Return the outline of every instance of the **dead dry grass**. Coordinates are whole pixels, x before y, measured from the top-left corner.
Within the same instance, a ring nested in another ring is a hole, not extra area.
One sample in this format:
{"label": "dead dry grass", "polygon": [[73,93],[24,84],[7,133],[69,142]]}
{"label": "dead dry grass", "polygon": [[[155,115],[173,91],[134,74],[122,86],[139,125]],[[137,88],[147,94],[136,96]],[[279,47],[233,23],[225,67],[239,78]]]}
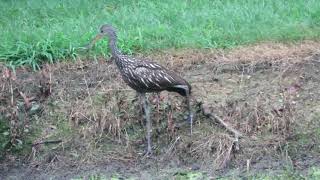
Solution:
{"label": "dead dry grass", "polygon": [[[163,64],[167,64],[173,67],[180,67],[181,65],[185,65],[189,66],[193,64],[197,64],[215,62],[246,62],[269,61],[274,61],[295,60],[300,61],[304,58],[308,57],[312,54],[316,54],[319,53],[320,43],[316,41],[302,41],[304,42],[292,43],[288,44],[268,42],[251,45],[243,47],[239,47],[234,49],[228,50],[204,49],[205,50],[193,49],[188,49],[176,51],[177,50],[170,50],[158,53],[153,54],[148,56],[148,58],[153,59],[159,60]],[[142,54],[137,56],[143,56]]]}
{"label": "dead dry grass", "polygon": [[[282,156],[282,148],[288,144],[288,139],[301,134],[300,130],[308,127],[300,126],[302,122],[314,123],[313,115],[317,110],[309,111],[311,107],[319,97],[319,53],[320,43],[307,41],[300,44],[280,44],[268,43],[235,49],[229,51],[207,50],[185,50],[177,52],[169,51],[151,55],[145,58],[157,60],[162,64],[180,73],[189,80],[193,87],[193,106],[196,113],[196,123],[193,137],[188,136],[188,126],[182,124],[185,114],[184,99],[175,94],[161,93],[161,102],[157,113],[156,103],[152,95],[149,99],[153,104],[152,116],[154,127],[153,139],[159,161],[165,164],[168,160],[177,158],[183,163],[198,162],[202,167],[214,169],[222,169],[233,166],[247,166],[257,162],[264,157],[272,157],[276,159]],[[99,61],[79,61],[75,63],[63,63],[47,66],[40,72],[31,72],[26,69],[17,70],[15,79],[11,85],[6,75],[7,70],[2,66],[1,89],[1,113],[5,114],[6,120],[17,121],[16,117],[12,115],[12,109],[2,107],[12,107],[20,101],[24,106],[41,105],[42,111],[26,116],[32,120],[42,132],[35,138],[34,142],[61,139],[62,143],[57,144],[51,149],[44,144],[38,145],[30,160],[36,164],[51,163],[77,164],[77,163],[122,161],[126,163],[140,162],[145,147],[144,132],[144,123],[134,91],[128,88],[122,81],[114,65],[109,62]],[[245,136],[238,141],[239,149],[235,146],[235,139],[233,135],[223,129],[220,125],[203,115],[202,108],[203,103],[214,114]],[[13,131],[10,138],[18,138]],[[43,127],[53,127],[50,132]],[[309,134],[317,130],[309,128]],[[15,91],[10,91],[10,86],[14,86]],[[10,99],[15,98],[14,104]],[[24,111],[30,112],[29,108]]]}

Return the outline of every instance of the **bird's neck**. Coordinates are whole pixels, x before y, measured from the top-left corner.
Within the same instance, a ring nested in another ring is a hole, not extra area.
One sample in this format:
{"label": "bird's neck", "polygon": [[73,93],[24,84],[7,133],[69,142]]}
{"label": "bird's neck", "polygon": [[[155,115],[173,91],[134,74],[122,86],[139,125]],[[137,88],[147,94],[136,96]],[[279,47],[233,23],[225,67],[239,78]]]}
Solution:
{"label": "bird's neck", "polygon": [[121,53],[118,49],[117,47],[116,40],[115,38],[110,38],[109,43],[109,47],[113,57],[115,57],[115,58],[119,56],[120,54],[121,56]]}
{"label": "bird's neck", "polygon": [[116,64],[120,71],[122,71],[123,67],[123,63],[124,63],[122,60],[121,55],[122,57],[122,53],[118,50],[116,43],[116,38],[110,38],[109,43],[109,48],[112,54],[112,58],[113,57]]}

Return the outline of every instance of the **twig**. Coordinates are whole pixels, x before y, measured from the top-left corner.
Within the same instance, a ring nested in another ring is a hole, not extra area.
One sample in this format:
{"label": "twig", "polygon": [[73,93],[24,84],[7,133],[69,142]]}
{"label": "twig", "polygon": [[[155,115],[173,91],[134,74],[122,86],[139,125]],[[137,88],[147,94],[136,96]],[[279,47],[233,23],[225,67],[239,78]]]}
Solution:
{"label": "twig", "polygon": [[9,79],[10,88],[11,98],[11,106],[14,107],[14,100],[13,87],[11,79]]}
{"label": "twig", "polygon": [[166,151],[165,155],[166,155],[171,151],[172,151],[176,144],[180,139],[180,136],[178,136],[175,141],[171,144],[170,148]]}
{"label": "twig", "polygon": [[165,153],[165,155],[161,158],[161,162],[162,161],[166,158],[168,157],[168,159],[170,154],[168,153],[172,152],[172,151],[176,145],[177,143],[181,138],[179,135],[175,140],[176,141],[172,142],[171,146],[169,148]]}
{"label": "twig", "polygon": [[230,157],[233,147],[234,144],[230,145],[230,146],[226,152],[226,154],[224,154],[224,158],[220,165],[220,167],[225,168],[228,162],[230,161],[231,157],[231,155]]}
{"label": "twig", "polygon": [[55,144],[60,143],[63,141],[61,140],[51,140],[47,141],[42,141],[35,143],[32,144],[32,147],[42,144]]}
{"label": "twig", "polygon": [[29,98],[23,93],[24,92],[19,91],[20,95],[24,100],[26,109],[29,109],[31,106]]}
{"label": "twig", "polygon": [[49,93],[52,94],[52,76],[50,66],[47,65],[49,73]]}
{"label": "twig", "polygon": [[233,128],[228,124],[221,119],[221,118],[210,112],[209,108],[207,107],[203,104],[202,103],[202,108],[201,108],[203,112],[204,115],[213,120],[216,120],[222,125],[229,131],[233,133],[235,136],[235,141],[238,141],[238,137],[239,138],[244,136],[238,131]]}
{"label": "twig", "polygon": [[[84,75],[84,80],[86,87],[87,92],[90,102],[91,107],[94,109],[95,109],[93,105],[93,102],[92,97],[90,92],[88,83],[86,77],[86,75]],[[96,121],[97,120],[96,116],[97,116],[96,112],[94,111],[93,115],[93,119]]]}

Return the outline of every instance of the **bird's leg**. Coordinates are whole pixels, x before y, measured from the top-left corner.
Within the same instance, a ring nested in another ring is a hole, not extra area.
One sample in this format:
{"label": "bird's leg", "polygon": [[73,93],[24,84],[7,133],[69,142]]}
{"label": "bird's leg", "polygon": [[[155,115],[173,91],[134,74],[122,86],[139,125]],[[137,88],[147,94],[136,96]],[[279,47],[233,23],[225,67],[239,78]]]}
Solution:
{"label": "bird's leg", "polygon": [[192,136],[193,126],[193,116],[191,104],[190,100],[190,96],[189,89],[186,94],[186,97],[188,109],[188,120],[190,124],[190,133]]}
{"label": "bird's leg", "polygon": [[143,104],[145,115],[146,120],[147,134],[146,136],[147,140],[147,151],[146,155],[150,155],[152,154],[151,139],[151,130],[152,132],[151,127],[152,125],[150,117],[150,109],[147,98],[145,93],[142,93],[141,95],[143,99]]}
{"label": "bird's leg", "polygon": [[[144,117],[144,110],[143,105],[142,94],[143,93],[137,92],[135,99],[132,101],[134,102],[138,101],[138,107],[137,105],[138,111],[137,111],[139,115],[140,116]],[[144,126],[144,122],[143,117],[140,121],[140,124],[143,128]]]}
{"label": "bird's leg", "polygon": [[160,133],[160,93],[156,93],[156,97],[157,101],[156,103],[157,115],[157,132]]}
{"label": "bird's leg", "polygon": [[170,139],[171,137],[171,133],[172,133],[174,128],[173,123],[172,109],[171,100],[170,102],[170,97],[168,94],[168,98],[167,101],[168,99],[167,103],[168,111],[167,115],[168,113],[167,120],[168,122],[167,123],[168,125],[167,130],[169,133]]}
{"label": "bird's leg", "polygon": [[188,87],[184,85],[177,85],[173,87],[184,89],[186,94],[186,98],[188,111],[188,119],[187,119],[190,124],[190,133],[192,136],[193,124],[193,116],[191,104],[190,99],[190,91],[189,87]]}
{"label": "bird's leg", "polygon": [[138,101],[139,106],[139,110],[142,114],[144,110],[143,109],[142,97],[142,93],[138,93],[136,94],[136,98]]}
{"label": "bird's leg", "polygon": [[160,93],[157,93],[157,131],[159,136],[161,129],[160,120],[161,122],[160,115],[160,105],[161,97]]}

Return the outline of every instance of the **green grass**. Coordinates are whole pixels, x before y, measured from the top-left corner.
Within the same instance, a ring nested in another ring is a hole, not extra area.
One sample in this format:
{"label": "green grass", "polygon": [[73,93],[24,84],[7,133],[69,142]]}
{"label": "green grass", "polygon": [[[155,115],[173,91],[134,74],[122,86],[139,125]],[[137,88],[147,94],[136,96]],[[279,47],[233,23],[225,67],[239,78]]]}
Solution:
{"label": "green grass", "polygon": [[[43,62],[53,62],[66,59],[73,59],[82,54],[77,47],[87,44],[97,31],[100,25],[106,23],[112,24],[119,30],[119,46],[125,53],[154,51],[159,49],[176,48],[227,48],[262,41],[292,41],[304,39],[320,39],[320,4],[318,0],[295,0],[290,1],[268,0],[178,0],[174,1],[168,0],[159,1],[153,0],[102,0],[96,1],[74,0],[63,1],[49,0],[30,0],[26,1],[12,0],[1,0],[0,13],[0,60],[12,66],[29,65],[36,69]],[[100,42],[95,49],[92,55],[107,56],[108,53]]]}

